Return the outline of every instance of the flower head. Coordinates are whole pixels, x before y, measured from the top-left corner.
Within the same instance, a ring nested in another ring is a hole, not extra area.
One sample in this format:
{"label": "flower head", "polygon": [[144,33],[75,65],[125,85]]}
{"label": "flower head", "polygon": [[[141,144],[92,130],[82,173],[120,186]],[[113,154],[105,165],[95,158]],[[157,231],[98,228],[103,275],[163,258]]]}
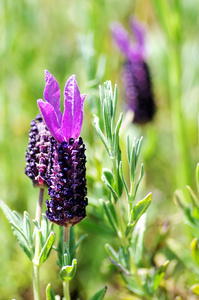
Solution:
{"label": "flower head", "polygon": [[80,94],[75,78],[75,74],[71,76],[66,83],[64,90],[64,110],[63,115],[60,109],[60,93],[59,86],[55,78],[46,70],[45,73],[45,78],[46,84],[44,92],[44,96],[45,102],[40,98],[37,102],[46,124],[53,137],[59,142],[67,141],[71,138],[77,139],[79,135],[81,130],[83,119],[83,107],[85,96]]}
{"label": "flower head", "polygon": [[31,128],[29,132],[29,141],[26,153],[26,164],[25,173],[32,181],[34,186],[37,187],[43,188],[48,186],[47,182],[48,180],[48,162],[50,146],[50,138],[52,137],[43,120],[39,113],[36,118],[32,120],[31,124]]}
{"label": "flower head", "polygon": [[47,208],[46,215],[49,220],[59,225],[63,226],[74,225],[80,222],[86,215],[85,209],[88,203],[87,197],[86,178],[86,165],[85,146],[82,139],[79,135],[81,130],[83,118],[83,103],[86,95],[80,95],[80,94],[74,74],[71,76],[66,83],[64,91],[64,113],[62,114],[60,107],[60,92],[58,84],[55,78],[46,70],[45,75],[46,84],[44,92],[44,101],[40,99],[38,101],[38,105],[42,114],[47,127],[52,135],[50,139],[48,174],[48,178],[47,182],[48,186],[48,193],[51,199],[46,201]]}
{"label": "flower head", "polygon": [[155,111],[155,104],[152,90],[152,86],[150,72],[148,65],[145,60],[146,53],[145,44],[144,38],[145,34],[144,28],[142,24],[134,18],[131,18],[130,23],[132,31],[135,37],[135,42],[132,42],[131,37],[121,24],[117,23],[113,23],[111,28],[114,40],[116,44],[121,51],[125,57],[125,62],[123,67],[122,78],[128,108],[134,112],[134,116],[133,123],[145,123],[149,121],[153,118]]}

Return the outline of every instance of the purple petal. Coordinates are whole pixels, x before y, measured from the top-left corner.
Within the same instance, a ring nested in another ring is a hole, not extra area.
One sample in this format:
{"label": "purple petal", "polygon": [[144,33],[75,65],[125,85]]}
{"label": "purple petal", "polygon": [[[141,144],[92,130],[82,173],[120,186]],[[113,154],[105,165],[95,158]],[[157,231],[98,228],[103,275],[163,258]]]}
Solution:
{"label": "purple petal", "polygon": [[68,140],[72,137],[76,139],[78,137],[81,130],[83,115],[83,104],[82,104],[85,97],[83,94],[82,99],[75,79],[75,75],[72,75],[68,80],[66,83],[64,91],[64,108],[65,106],[62,122],[62,135]]}
{"label": "purple petal", "polygon": [[37,100],[38,105],[45,122],[47,127],[52,135],[58,142],[62,142],[64,139],[62,135],[61,134],[60,126],[59,126],[56,114],[54,108],[50,103],[46,102],[45,103],[42,99],[38,99],[40,100]]}
{"label": "purple petal", "polygon": [[46,84],[44,92],[44,99],[54,107],[55,114],[56,114],[59,125],[61,126],[62,116],[62,114],[60,110],[60,91],[59,86],[56,80],[52,74],[50,74],[46,69],[45,74],[45,78]]}
{"label": "purple petal", "polygon": [[133,17],[130,20],[130,22],[131,28],[135,36],[137,41],[137,45],[140,50],[141,53],[142,51],[142,54],[145,50],[145,32],[143,24],[137,20]]}
{"label": "purple petal", "polygon": [[79,136],[81,131],[83,121],[84,107],[84,101],[86,96],[87,95],[83,94],[81,96],[80,94],[81,102],[81,106],[79,112],[79,114],[77,114],[75,119],[74,126],[73,135],[76,140]]}
{"label": "purple petal", "polygon": [[127,56],[128,56],[129,50],[130,45],[129,36],[127,32],[123,27],[123,26],[116,22],[111,24],[111,29],[114,40],[115,41],[117,45],[123,53]]}

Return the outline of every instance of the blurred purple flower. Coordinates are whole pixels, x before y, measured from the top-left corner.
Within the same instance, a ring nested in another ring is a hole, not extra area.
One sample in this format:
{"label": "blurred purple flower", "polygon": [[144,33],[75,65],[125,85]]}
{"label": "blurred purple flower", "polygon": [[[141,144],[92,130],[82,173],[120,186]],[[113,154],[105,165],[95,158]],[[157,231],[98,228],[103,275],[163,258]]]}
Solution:
{"label": "blurred purple flower", "polygon": [[128,109],[132,110],[134,113],[134,123],[145,123],[149,121],[153,118],[155,111],[155,104],[153,94],[149,68],[145,60],[146,53],[144,37],[145,35],[145,31],[142,24],[135,19],[136,18],[131,18],[130,23],[132,31],[135,37],[135,42],[132,41],[128,33],[121,24],[116,22],[112,24],[111,28],[113,37],[115,42],[117,46],[125,56],[125,60],[122,77]]}
{"label": "blurred purple flower", "polygon": [[71,76],[66,83],[64,91],[64,111],[63,116],[60,107],[60,93],[59,86],[55,78],[47,71],[45,71],[45,76],[46,84],[44,92],[44,98],[46,102],[41,99],[38,100],[38,105],[43,116],[46,125],[52,135],[50,139],[48,174],[48,178],[47,182],[48,186],[48,193],[50,196],[50,201],[46,201],[47,208],[46,215],[49,220],[59,225],[63,226],[74,225],[80,222],[86,215],[85,207],[88,205],[86,182],[86,165],[85,146],[82,139],[79,135],[81,130],[83,118],[83,104],[86,96],[80,94],[74,74]]}

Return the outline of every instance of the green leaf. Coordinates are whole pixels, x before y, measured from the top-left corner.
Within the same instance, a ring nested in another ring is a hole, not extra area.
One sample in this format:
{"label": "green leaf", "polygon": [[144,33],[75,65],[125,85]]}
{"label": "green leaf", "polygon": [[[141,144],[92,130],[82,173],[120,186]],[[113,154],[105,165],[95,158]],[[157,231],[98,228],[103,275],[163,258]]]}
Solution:
{"label": "green leaf", "polygon": [[152,195],[150,192],[146,197],[137,203],[133,208],[131,212],[131,221],[132,225],[135,225],[139,219],[147,210],[151,203],[151,199]]}
{"label": "green leaf", "polygon": [[102,300],[103,299],[105,295],[107,290],[107,286],[104,287],[104,288],[100,290],[92,296],[89,300]]}
{"label": "green leaf", "polygon": [[113,265],[114,264],[120,271],[123,271],[121,272],[127,275],[130,275],[129,271],[119,263],[113,259],[109,256],[108,258],[109,258]]}
{"label": "green leaf", "polygon": [[104,145],[106,149],[108,154],[109,154],[109,147],[106,139],[99,126],[99,119],[95,114],[94,116],[94,125],[96,130]]}
{"label": "green leaf", "polygon": [[42,242],[42,246],[43,248],[44,244],[46,241],[49,235],[48,228],[48,223],[47,218],[45,214],[42,214],[41,226],[42,240],[43,244]]}
{"label": "green leaf", "polygon": [[192,293],[198,296],[199,296],[199,283],[198,283],[194,285],[193,285],[190,289]]}
{"label": "green leaf", "polygon": [[51,250],[54,243],[55,238],[55,234],[52,232],[51,232],[46,242],[41,250],[39,258],[39,265],[40,265],[47,259],[49,255]]}
{"label": "green leaf", "polygon": [[48,284],[46,290],[46,300],[56,300],[55,295],[52,289],[51,290],[51,286],[52,285]]}
{"label": "green leaf", "polygon": [[[11,225],[11,227],[15,236],[16,237],[19,244],[31,261],[33,257],[33,246],[31,243],[30,245],[31,239],[29,239],[29,235],[27,238],[25,231],[24,233],[24,223],[28,222],[26,221],[28,220],[24,221],[22,219],[17,212],[15,212],[11,211],[9,207],[1,200],[0,201],[0,206],[5,216]],[[29,226],[28,224],[25,225]],[[27,214],[26,212],[25,216]],[[28,230],[28,228],[25,229]]]}
{"label": "green leaf", "polygon": [[144,296],[144,292],[142,288],[137,282],[133,276],[129,276],[124,274],[123,276],[125,280],[127,285],[126,286],[129,290],[137,295],[138,295],[143,298],[140,299],[144,299],[143,296]]}
{"label": "green leaf", "polygon": [[75,274],[77,266],[77,260],[75,259],[72,260],[72,265],[63,266],[62,269],[61,269],[59,274],[61,279],[63,280],[61,281],[67,281],[65,280],[69,281],[72,280]]}
{"label": "green leaf", "polygon": [[115,216],[113,216],[111,211],[108,206],[108,203],[106,202],[102,199],[100,199],[100,201],[102,204],[108,220],[113,229],[114,229],[114,230],[116,234],[118,230],[117,229],[117,223],[115,221]]}
{"label": "green leaf", "polygon": [[105,95],[103,103],[104,121],[104,126],[108,142],[109,142],[109,145],[111,145],[112,135],[111,127],[112,121],[112,103],[111,98],[112,92],[112,87],[110,81],[106,81],[104,84],[104,95]]}
{"label": "green leaf", "polygon": [[120,161],[119,167],[119,171],[120,177],[123,183],[123,185],[125,188],[126,193],[128,201],[129,201],[130,195],[129,194],[128,187],[123,174],[122,163],[122,161]]}
{"label": "green leaf", "polygon": [[158,288],[165,275],[168,268],[169,262],[170,261],[166,261],[163,265],[159,267],[155,274],[154,278],[154,282],[153,289],[155,292]]}
{"label": "green leaf", "polygon": [[29,214],[25,211],[24,212],[24,233],[27,238],[28,241],[31,246],[33,244],[31,230],[30,218]]}
{"label": "green leaf", "polygon": [[186,186],[186,188],[187,188],[189,192],[191,197],[192,211],[192,216],[197,219],[199,220],[199,200],[195,193],[193,191],[190,186]]}
{"label": "green leaf", "polygon": [[79,239],[72,249],[71,252],[71,257],[74,258],[75,252],[75,251],[79,246],[82,241],[88,236],[87,234],[83,234]]}
{"label": "green leaf", "polygon": [[196,169],[196,182],[198,194],[199,194],[199,164],[198,162]]}
{"label": "green leaf", "polygon": [[191,243],[191,253],[193,258],[195,262],[199,265],[199,252],[198,239],[196,238],[194,238]]}
{"label": "green leaf", "polygon": [[123,115],[121,112],[117,123],[115,129],[113,139],[113,153],[115,154],[112,154],[116,157],[118,157],[118,152],[120,151],[119,142],[119,132],[121,125],[123,117]]}
{"label": "green leaf", "polygon": [[113,219],[115,224],[116,224],[116,228],[118,225],[117,215],[115,210],[116,208],[114,204],[112,202],[108,201],[106,203],[109,210]]}
{"label": "green leaf", "polygon": [[[117,101],[118,97],[117,98],[118,93],[117,89],[117,85],[115,84],[114,90],[113,101],[113,112],[112,119],[114,123],[115,119],[117,105]],[[114,125],[113,123],[112,125]]]}
{"label": "green leaf", "polygon": [[113,174],[109,169],[103,168],[103,174],[111,187],[114,188],[114,178]]}
{"label": "green leaf", "polygon": [[146,227],[146,215],[142,215],[140,222],[137,223],[136,228],[133,232],[132,237],[131,244],[132,242],[132,248],[129,250],[133,249],[132,250],[131,254],[137,266],[141,264],[143,252],[144,244],[144,238]]}
{"label": "green leaf", "polygon": [[102,180],[107,187],[111,192],[115,201],[116,202],[118,198],[118,196],[116,192],[110,184],[107,179],[105,175],[103,174],[101,177]]}
{"label": "green leaf", "polygon": [[118,253],[107,243],[106,245],[105,243],[105,248],[109,256],[110,256],[116,261],[118,261],[119,257],[118,258]]}
{"label": "green leaf", "polygon": [[136,185],[133,196],[133,200],[135,200],[138,188],[141,181],[143,177],[144,173],[144,168],[142,163],[141,166],[139,177],[137,182]]}

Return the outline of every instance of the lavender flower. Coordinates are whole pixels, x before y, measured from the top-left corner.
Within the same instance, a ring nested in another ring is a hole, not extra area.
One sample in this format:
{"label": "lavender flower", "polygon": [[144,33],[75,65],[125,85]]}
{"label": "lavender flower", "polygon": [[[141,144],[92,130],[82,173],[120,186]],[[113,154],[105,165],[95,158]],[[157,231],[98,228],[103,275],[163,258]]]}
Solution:
{"label": "lavender flower", "polygon": [[31,128],[29,132],[29,140],[28,147],[26,153],[26,163],[25,174],[32,180],[35,187],[44,188],[48,186],[47,182],[48,180],[48,161],[50,145],[50,141],[51,135],[44,122],[40,114],[36,118],[32,120],[31,124]]}
{"label": "lavender flower", "polygon": [[45,122],[52,136],[49,152],[48,194],[50,195],[50,201],[46,200],[47,208],[46,216],[49,220],[63,226],[73,225],[78,223],[86,216],[85,207],[88,205],[86,183],[86,169],[85,165],[86,161],[85,150],[85,146],[82,139],[79,135],[81,130],[83,118],[83,106],[85,95],[80,95],[76,80],[74,75],[71,76],[66,83],[64,91],[64,113],[62,114],[60,107],[60,92],[58,84],[55,78],[46,70],[45,75],[46,84],[44,92],[44,96],[45,102],[41,99],[38,100],[38,105],[43,116]]}
{"label": "lavender flower", "polygon": [[125,94],[128,108],[134,112],[134,123],[144,123],[149,121],[153,118],[155,111],[155,104],[153,94],[149,68],[145,60],[145,49],[144,34],[144,30],[141,24],[136,20],[133,17],[130,22],[132,31],[135,37],[135,43],[132,42],[126,30],[118,23],[113,23],[112,28],[112,33],[116,44],[124,55],[126,60],[123,68],[123,72],[122,77],[125,90]]}

